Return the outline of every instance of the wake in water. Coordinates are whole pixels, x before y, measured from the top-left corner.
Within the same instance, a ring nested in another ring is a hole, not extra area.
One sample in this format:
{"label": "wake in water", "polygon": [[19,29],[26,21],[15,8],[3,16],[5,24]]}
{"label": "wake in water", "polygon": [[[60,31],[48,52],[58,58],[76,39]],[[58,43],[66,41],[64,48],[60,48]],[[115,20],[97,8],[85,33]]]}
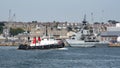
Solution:
{"label": "wake in water", "polygon": [[68,50],[68,48],[57,48],[57,50]]}

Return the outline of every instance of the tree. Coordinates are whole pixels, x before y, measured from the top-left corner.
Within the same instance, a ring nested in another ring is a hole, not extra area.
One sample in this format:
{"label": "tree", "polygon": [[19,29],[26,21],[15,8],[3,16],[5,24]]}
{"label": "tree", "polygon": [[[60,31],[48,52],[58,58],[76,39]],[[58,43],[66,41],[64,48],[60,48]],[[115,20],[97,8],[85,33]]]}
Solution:
{"label": "tree", "polygon": [[6,22],[0,22],[0,34],[3,33],[3,26],[5,26],[4,23]]}
{"label": "tree", "polygon": [[0,22],[0,26],[5,26],[4,23],[5,22]]}
{"label": "tree", "polygon": [[37,23],[37,21],[32,21],[32,23]]}
{"label": "tree", "polygon": [[17,29],[10,28],[10,34],[14,36],[19,34],[20,33],[26,32],[21,28],[15,28]]}
{"label": "tree", "polygon": [[94,22],[94,24],[101,24],[98,22]]}
{"label": "tree", "polygon": [[108,20],[108,24],[109,23],[115,24],[119,22],[115,20],[114,20]]}
{"label": "tree", "polygon": [[53,27],[56,28],[58,27],[59,23],[60,22],[53,21],[54,25]]}
{"label": "tree", "polygon": [[3,28],[4,27],[0,26],[0,34],[3,32]]}

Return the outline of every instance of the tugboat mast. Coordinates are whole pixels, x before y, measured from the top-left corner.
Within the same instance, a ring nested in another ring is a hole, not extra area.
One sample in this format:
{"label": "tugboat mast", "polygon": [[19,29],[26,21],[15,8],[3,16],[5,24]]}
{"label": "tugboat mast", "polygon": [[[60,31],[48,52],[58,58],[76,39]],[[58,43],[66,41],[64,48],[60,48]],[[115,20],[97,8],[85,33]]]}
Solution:
{"label": "tugboat mast", "polygon": [[46,26],[46,36],[48,36],[47,25]]}

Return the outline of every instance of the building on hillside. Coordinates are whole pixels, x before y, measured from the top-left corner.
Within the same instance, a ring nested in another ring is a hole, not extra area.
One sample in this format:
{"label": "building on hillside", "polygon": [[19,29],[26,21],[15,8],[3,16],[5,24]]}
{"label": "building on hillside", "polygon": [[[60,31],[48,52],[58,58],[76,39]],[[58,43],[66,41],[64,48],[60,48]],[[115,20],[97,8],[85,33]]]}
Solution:
{"label": "building on hillside", "polygon": [[120,23],[118,23],[117,22],[116,27],[107,27],[107,31],[101,33],[101,40],[104,41],[117,41],[117,39],[120,35]]}

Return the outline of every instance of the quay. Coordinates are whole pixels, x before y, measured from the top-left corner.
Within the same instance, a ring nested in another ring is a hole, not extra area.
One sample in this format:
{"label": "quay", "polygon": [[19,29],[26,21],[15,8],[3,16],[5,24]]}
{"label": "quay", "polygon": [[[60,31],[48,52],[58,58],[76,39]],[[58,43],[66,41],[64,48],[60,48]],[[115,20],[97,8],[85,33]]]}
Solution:
{"label": "quay", "polygon": [[[16,42],[10,41],[8,42],[4,42],[0,43],[0,46],[18,46],[22,44],[23,45],[30,45],[31,42],[25,41],[27,42],[21,41],[17,42],[19,41]],[[64,39],[61,39],[63,42],[65,46],[70,46],[68,42]]]}
{"label": "quay", "polygon": [[120,47],[120,43],[110,43],[109,47]]}

